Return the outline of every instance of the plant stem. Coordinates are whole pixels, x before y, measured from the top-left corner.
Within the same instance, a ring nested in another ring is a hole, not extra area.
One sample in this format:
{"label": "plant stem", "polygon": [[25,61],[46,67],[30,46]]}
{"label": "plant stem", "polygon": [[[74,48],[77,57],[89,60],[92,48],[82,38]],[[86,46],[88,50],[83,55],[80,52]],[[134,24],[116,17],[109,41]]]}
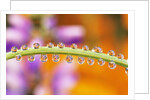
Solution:
{"label": "plant stem", "polygon": [[114,56],[110,56],[107,54],[101,53],[97,53],[87,50],[89,51],[87,51],[80,49],[73,49],[68,47],[62,48],[55,47],[51,48],[45,47],[41,47],[38,49],[30,48],[27,50],[19,50],[15,53],[12,52],[8,52],[6,55],[6,60],[10,60],[9,59],[15,58],[16,55],[19,54],[22,56],[32,55],[39,54],[61,54],[72,55],[85,57],[89,57],[94,59],[98,59],[102,58],[104,60],[108,62],[113,61],[118,65],[125,67],[125,68],[128,67],[128,64],[126,60],[124,59],[121,60]]}

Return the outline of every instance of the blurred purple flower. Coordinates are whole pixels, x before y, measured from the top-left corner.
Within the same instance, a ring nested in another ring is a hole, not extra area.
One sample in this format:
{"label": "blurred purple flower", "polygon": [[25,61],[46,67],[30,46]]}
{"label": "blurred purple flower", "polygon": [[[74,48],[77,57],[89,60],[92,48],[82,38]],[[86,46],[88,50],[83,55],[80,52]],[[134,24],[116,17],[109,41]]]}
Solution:
{"label": "blurred purple flower", "polygon": [[82,26],[76,25],[74,26],[62,26],[57,28],[57,31],[56,36],[58,40],[66,44],[78,43],[82,42],[83,38],[85,34],[85,30]]}
{"label": "blurred purple flower", "polygon": [[55,67],[57,68],[54,70],[54,74],[53,78],[52,83],[53,94],[60,95],[61,95],[69,94],[70,88],[71,90],[76,83],[77,81],[77,74],[75,74],[75,69],[76,65],[73,63],[71,63],[69,64],[64,61],[62,63]]}
{"label": "blurred purple flower", "polygon": [[32,24],[30,20],[24,16],[17,14],[12,14],[8,16],[8,21],[10,24],[11,25],[16,28],[16,27],[25,31],[26,29],[26,31],[31,29]]}
{"label": "blurred purple flower", "polygon": [[43,18],[43,23],[45,28],[49,30],[56,27],[57,23],[57,19],[56,16],[45,16],[47,17]]}
{"label": "blurred purple flower", "polygon": [[12,73],[19,74],[21,71],[22,73],[23,63],[20,61],[16,61],[15,57],[14,59],[11,59],[6,62],[7,66],[6,64],[7,67],[6,68],[8,73]]}
{"label": "blurred purple flower", "polygon": [[6,69],[7,70],[6,73],[6,78],[7,76],[6,81],[7,85],[6,90],[6,94],[9,95],[18,95],[25,94],[27,91],[27,84],[26,79],[23,72],[23,69],[22,69],[24,65],[23,66],[22,62],[18,62],[14,59],[10,59],[12,60],[9,60],[5,63],[7,63],[6,66],[7,66]]}
{"label": "blurred purple flower", "polygon": [[48,85],[40,84],[38,84],[35,88],[33,92],[34,95],[44,95],[51,94],[51,90]]}
{"label": "blurred purple flower", "polygon": [[6,93],[8,95],[22,95],[26,93],[27,91],[26,83],[24,77],[22,77],[22,76],[17,74],[7,73],[7,80],[6,78],[7,86],[7,87],[8,92],[7,90]]}
{"label": "blurred purple flower", "polygon": [[12,46],[17,46],[15,47],[20,48],[21,45],[27,42],[28,42],[28,41],[30,37],[29,33],[26,33],[25,31],[15,28],[7,28],[6,33],[6,50],[7,52],[10,51]]}

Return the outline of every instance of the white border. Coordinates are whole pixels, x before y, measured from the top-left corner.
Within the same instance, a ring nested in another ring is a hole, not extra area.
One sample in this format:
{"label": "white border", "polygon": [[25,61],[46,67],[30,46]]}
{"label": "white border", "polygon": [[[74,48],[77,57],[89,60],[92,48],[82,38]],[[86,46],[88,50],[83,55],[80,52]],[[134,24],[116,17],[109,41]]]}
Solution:
{"label": "white border", "polygon": [[[134,11],[1,11],[1,66],[0,64],[1,70],[0,68],[1,74],[1,99],[37,99],[92,99],[90,100],[95,99],[134,99],[134,45],[134,22],[135,18],[134,15]],[[6,95],[6,59],[3,58],[6,58],[6,14],[128,14],[128,61],[129,65],[128,80],[128,95]]]}

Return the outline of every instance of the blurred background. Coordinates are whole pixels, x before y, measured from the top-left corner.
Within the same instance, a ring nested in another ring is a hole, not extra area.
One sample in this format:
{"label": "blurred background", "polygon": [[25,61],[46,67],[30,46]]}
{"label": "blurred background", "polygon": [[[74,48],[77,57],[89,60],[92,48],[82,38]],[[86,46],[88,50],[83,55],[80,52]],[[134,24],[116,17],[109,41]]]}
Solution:
{"label": "blurred background", "polygon": [[[124,55],[125,59],[128,59],[128,14],[58,14],[54,15],[48,14],[22,14],[24,15],[16,14],[7,14],[7,19],[6,48],[7,52],[11,51],[11,47],[15,46],[19,48],[24,44],[28,44],[29,47],[32,47],[33,43],[38,42],[42,46],[46,46],[47,42],[52,42],[56,45],[58,42],[62,42],[69,47],[72,43],[76,43],[78,46],[78,48],[82,48],[83,45],[88,45],[90,49],[95,48],[93,47],[98,46],[102,48],[104,53],[107,53],[110,49],[114,50],[116,54],[121,53]],[[99,66],[96,59],[94,65],[87,65],[87,57],[84,64],[77,64],[77,56],[73,56],[73,63],[69,64],[65,61],[66,55],[60,55],[60,61],[56,63],[52,61],[52,56],[50,53],[48,56],[48,61],[43,64],[40,60],[40,55],[35,55],[36,60],[33,62],[29,62],[26,56],[22,57],[22,61],[17,62],[15,58],[7,61],[6,72],[7,70],[6,89],[7,95],[128,95],[128,77],[125,73],[125,68],[121,66],[117,66],[113,71],[108,66],[108,62],[106,62],[104,66]]]}

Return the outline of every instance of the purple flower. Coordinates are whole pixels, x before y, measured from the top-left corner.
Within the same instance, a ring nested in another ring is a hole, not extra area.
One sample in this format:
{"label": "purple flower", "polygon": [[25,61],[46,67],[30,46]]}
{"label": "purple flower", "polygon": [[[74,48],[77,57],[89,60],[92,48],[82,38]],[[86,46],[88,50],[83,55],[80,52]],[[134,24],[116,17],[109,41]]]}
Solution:
{"label": "purple flower", "polygon": [[22,69],[24,65],[23,65],[21,61],[19,62],[18,62],[14,59],[10,59],[9,61],[8,59],[6,66],[7,66],[6,69],[7,70],[6,73],[6,84],[7,82],[6,89],[6,94],[9,95],[18,95],[25,94],[27,91],[27,82],[23,72],[23,69]]}
{"label": "purple flower", "polygon": [[36,95],[46,95],[51,94],[51,90],[48,85],[40,84],[38,84],[34,89],[33,94]]}
{"label": "purple flower", "polygon": [[76,65],[73,63],[68,64],[67,62],[63,61],[62,63],[55,67],[57,68],[54,70],[54,74],[53,78],[52,83],[53,94],[60,95],[70,94],[69,93],[70,89],[72,89],[76,83],[77,81],[77,74],[75,74],[75,69]]}
{"label": "purple flower", "polygon": [[43,23],[46,29],[50,30],[51,29],[55,28],[57,24],[57,20],[56,16],[51,16],[53,15],[49,16],[45,16],[43,19]]}
{"label": "purple flower", "polygon": [[66,44],[78,43],[82,42],[83,38],[85,34],[85,29],[81,26],[77,25],[79,26],[75,25],[73,26],[62,26],[57,28],[57,31],[56,36],[58,40]]}
{"label": "purple flower", "polygon": [[19,29],[26,30],[26,31],[31,29],[32,24],[30,20],[26,17],[22,15],[16,14],[10,14],[8,17],[8,21],[11,26]]}
{"label": "purple flower", "polygon": [[7,52],[10,51],[12,46],[16,46],[18,48],[22,47],[20,46],[22,45],[27,42],[28,42],[30,37],[29,33],[27,33],[22,30],[14,28],[7,28],[6,33],[6,50]]}
{"label": "purple flower", "polygon": [[26,83],[24,77],[23,77],[18,74],[7,73],[7,77],[6,81],[7,83],[7,87],[8,93],[6,90],[6,94],[9,95],[21,95],[26,93],[27,91]]}

